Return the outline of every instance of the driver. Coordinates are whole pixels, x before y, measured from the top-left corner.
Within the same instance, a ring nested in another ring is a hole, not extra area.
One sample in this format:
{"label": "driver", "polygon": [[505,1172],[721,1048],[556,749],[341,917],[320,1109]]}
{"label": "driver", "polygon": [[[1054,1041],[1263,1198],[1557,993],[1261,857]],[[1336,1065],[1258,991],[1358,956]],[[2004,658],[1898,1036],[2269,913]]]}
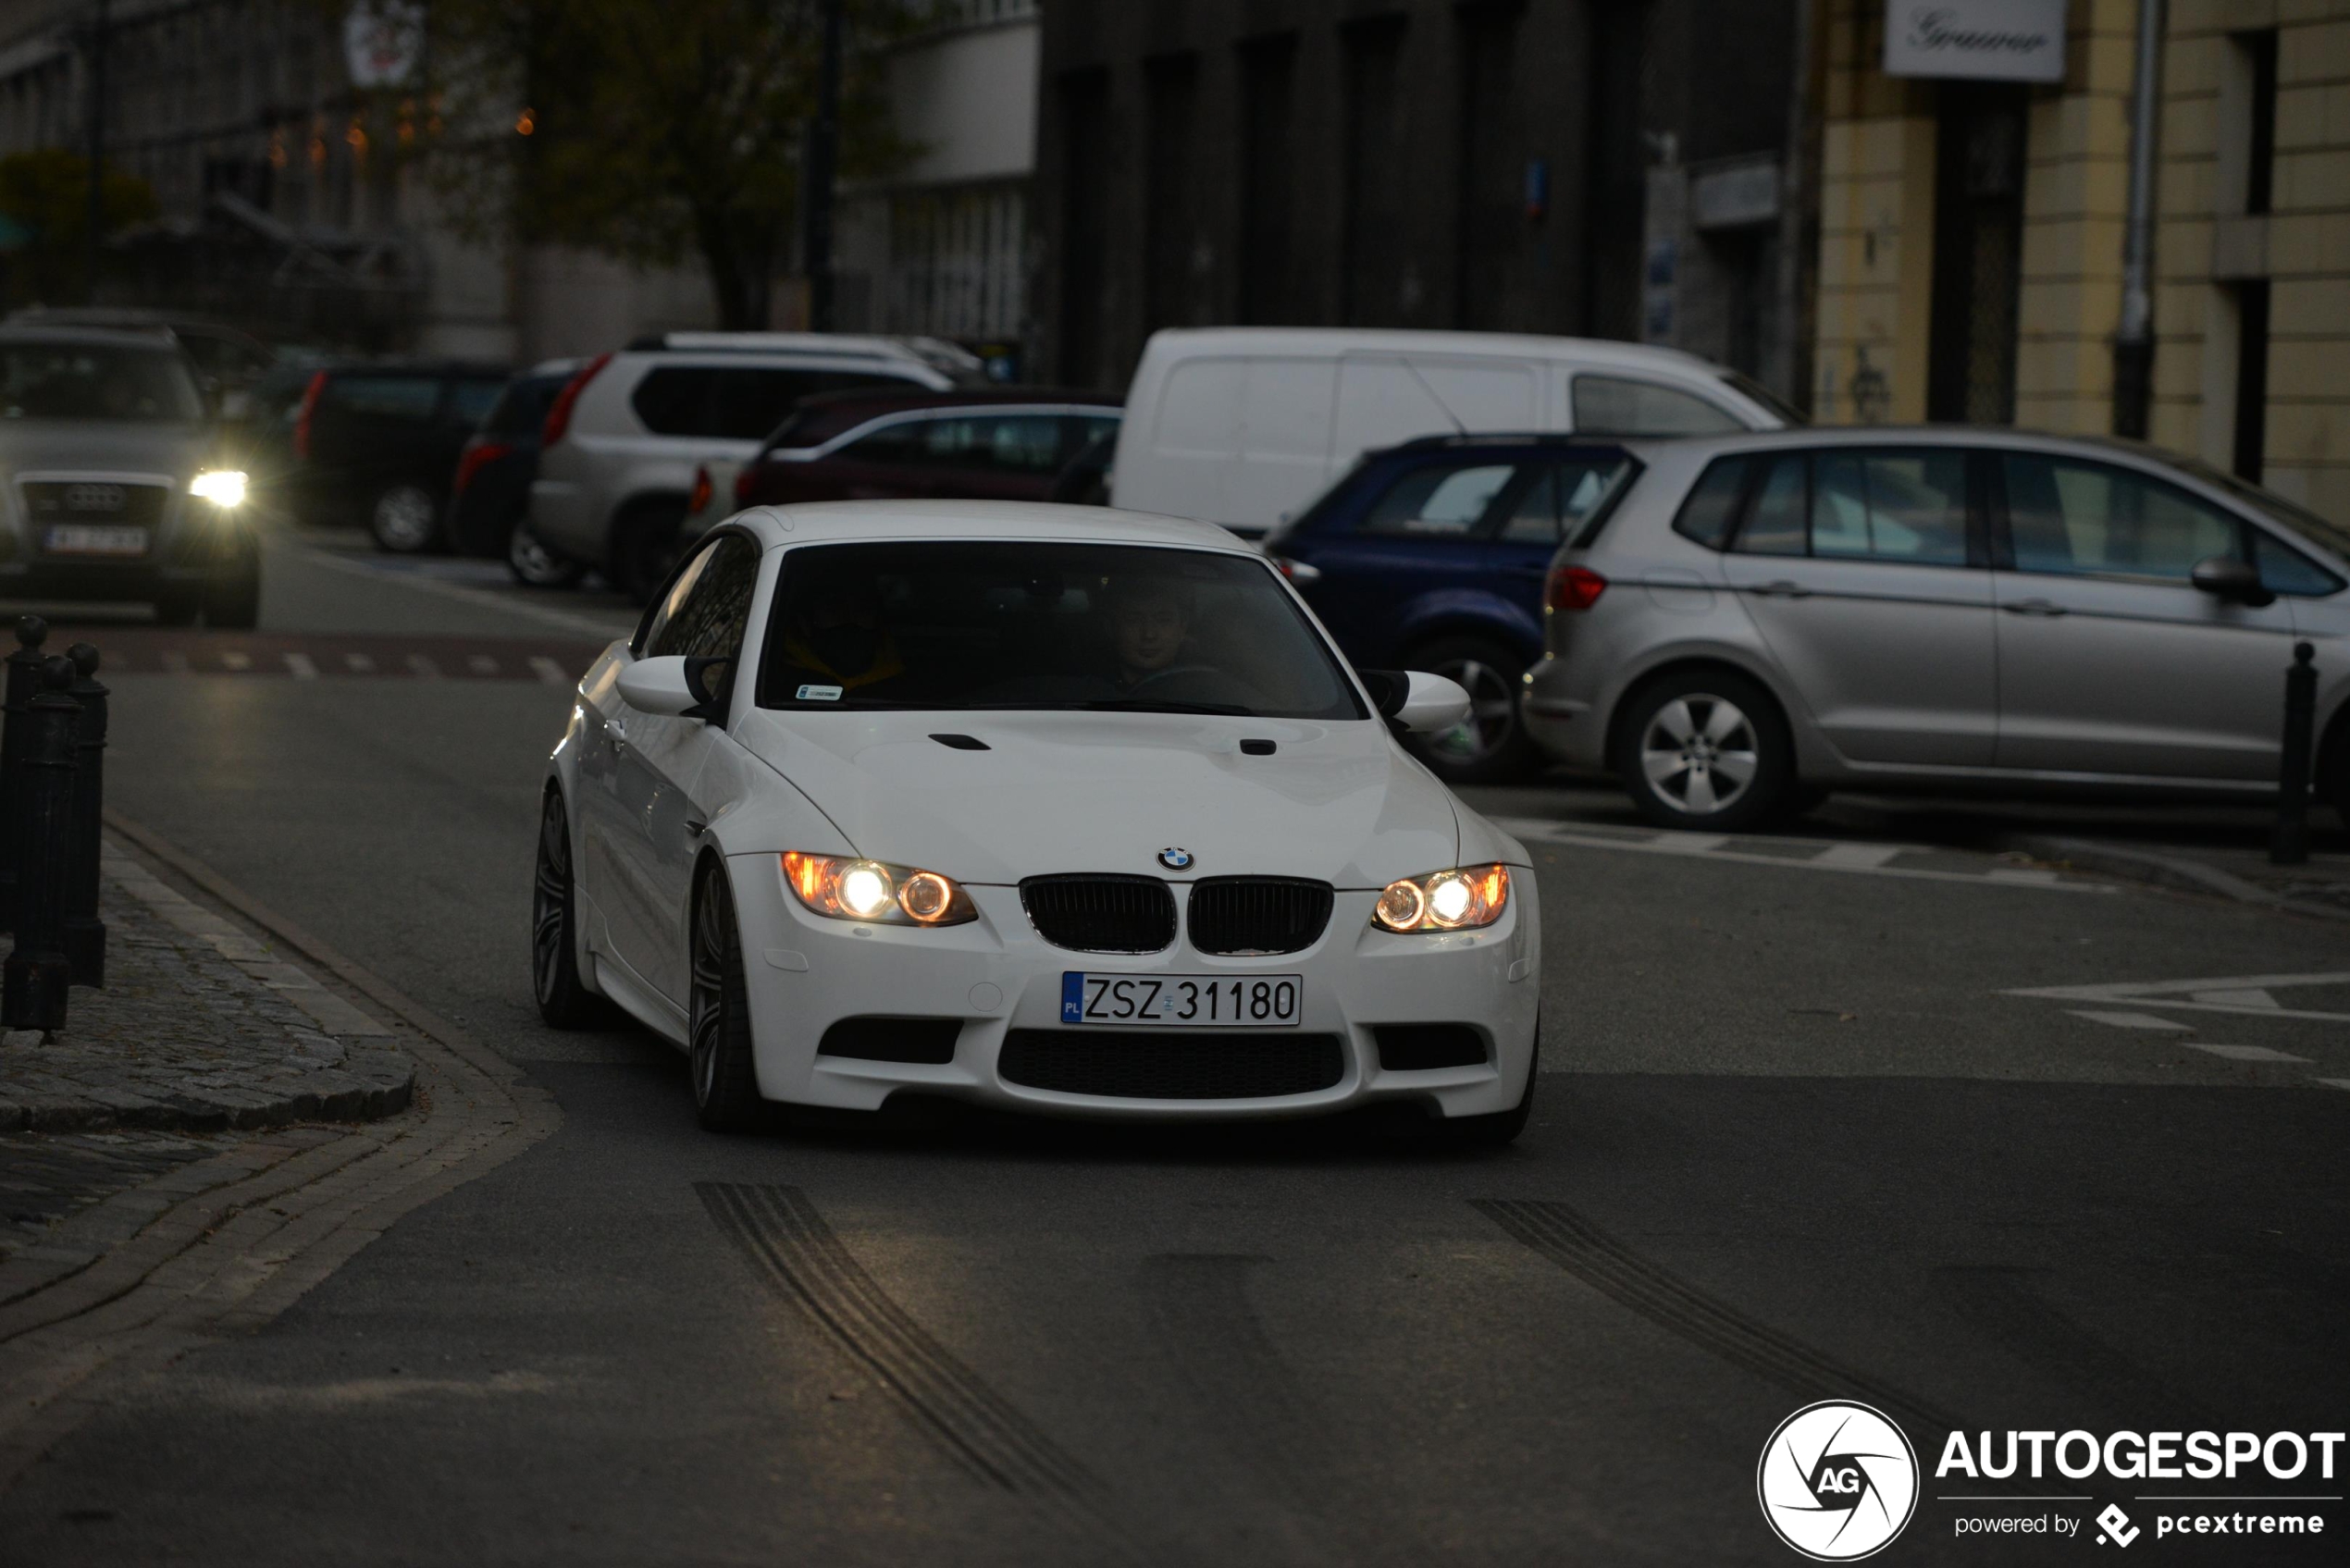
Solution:
{"label": "driver", "polygon": [[1190,633],[1191,603],[1181,584],[1154,578],[1112,586],[1107,605],[1117,667],[1114,677],[1121,690],[1130,690],[1154,678],[1177,673],[1180,668],[1197,668],[1196,661],[1178,667],[1178,660],[1186,650]]}
{"label": "driver", "polygon": [[886,698],[906,670],[887,627],[882,598],[871,576],[860,573],[822,573],[798,590],[785,622],[783,648],[785,680],[792,689],[837,687],[834,698],[853,690]]}

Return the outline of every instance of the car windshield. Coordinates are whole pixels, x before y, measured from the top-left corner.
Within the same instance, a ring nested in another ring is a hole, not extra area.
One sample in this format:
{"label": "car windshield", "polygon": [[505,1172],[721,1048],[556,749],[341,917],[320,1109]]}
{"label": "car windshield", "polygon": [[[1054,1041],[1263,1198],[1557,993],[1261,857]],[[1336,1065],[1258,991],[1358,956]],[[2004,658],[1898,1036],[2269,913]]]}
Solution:
{"label": "car windshield", "polygon": [[2221,489],[2260,512],[2268,519],[2345,560],[2350,560],[2350,531],[2270,491],[2200,461],[2176,455],[2171,460],[2202,481]]}
{"label": "car windshield", "polygon": [[18,343],[0,345],[0,418],[16,419],[169,423],[195,423],[204,416],[204,403],[183,358],[176,351],[68,343]]}
{"label": "car windshield", "polygon": [[787,555],[769,631],[760,690],[762,705],[785,709],[1045,710],[1181,712],[1328,720],[1367,718],[1340,664],[1266,562],[1254,557],[1177,548],[1057,543],[931,541],[804,546]]}

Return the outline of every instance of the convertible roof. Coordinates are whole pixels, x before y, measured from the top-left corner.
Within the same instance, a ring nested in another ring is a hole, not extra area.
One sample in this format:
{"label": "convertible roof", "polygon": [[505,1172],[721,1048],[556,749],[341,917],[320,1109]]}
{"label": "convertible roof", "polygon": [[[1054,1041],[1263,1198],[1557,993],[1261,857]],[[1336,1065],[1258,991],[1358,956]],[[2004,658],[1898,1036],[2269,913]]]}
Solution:
{"label": "convertible roof", "polygon": [[847,539],[1022,539],[1116,544],[1156,544],[1254,552],[1254,547],[1220,526],[1200,521],[1095,507],[1031,502],[964,500],[876,500],[752,507],[738,517],[771,548]]}

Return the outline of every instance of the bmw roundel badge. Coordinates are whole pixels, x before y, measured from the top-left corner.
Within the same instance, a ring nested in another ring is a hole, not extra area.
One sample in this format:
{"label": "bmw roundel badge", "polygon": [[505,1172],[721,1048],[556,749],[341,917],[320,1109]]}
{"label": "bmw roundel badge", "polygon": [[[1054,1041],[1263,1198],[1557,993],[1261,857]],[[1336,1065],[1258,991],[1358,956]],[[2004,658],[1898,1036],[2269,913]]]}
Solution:
{"label": "bmw roundel badge", "polygon": [[1168,847],[1159,851],[1156,857],[1160,864],[1168,870],[1179,871],[1190,869],[1194,864],[1194,857],[1188,850],[1178,847]]}

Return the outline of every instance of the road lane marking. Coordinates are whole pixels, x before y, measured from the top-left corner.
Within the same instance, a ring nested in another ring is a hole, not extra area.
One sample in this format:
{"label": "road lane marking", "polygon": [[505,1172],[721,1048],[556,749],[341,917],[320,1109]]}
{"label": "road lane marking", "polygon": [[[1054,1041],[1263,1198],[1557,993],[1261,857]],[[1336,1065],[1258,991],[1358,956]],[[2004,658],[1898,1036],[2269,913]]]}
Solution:
{"label": "road lane marking", "polygon": [[406,661],[411,672],[420,679],[441,679],[442,673],[439,666],[427,656],[418,653],[410,655]]}
{"label": "road lane marking", "polygon": [[536,604],[513,596],[408,573],[388,570],[342,558],[334,552],[316,546],[302,547],[311,561],[328,569],[380,582],[390,581],[507,616],[518,616],[588,636],[606,644],[625,634],[612,624]]}
{"label": "road lane marking", "polygon": [[243,672],[251,669],[254,663],[251,654],[239,650],[230,649],[220,652],[219,658],[223,667],[231,672]]}
{"label": "road lane marking", "polygon": [[2228,1059],[2252,1062],[2308,1063],[2310,1058],[2257,1045],[2229,1044],[2189,1042],[2187,1047]]}
{"label": "road lane marking", "polygon": [[530,667],[543,683],[553,685],[567,686],[575,684],[573,679],[557,661],[548,656],[533,656],[528,661]]}
{"label": "road lane marking", "polygon": [[470,670],[478,675],[497,675],[500,668],[499,662],[494,657],[484,654],[468,655],[467,663]]}
{"label": "road lane marking", "polygon": [[288,650],[281,656],[284,663],[291,675],[299,680],[315,680],[319,678],[319,673],[313,660],[306,654]]}
{"label": "road lane marking", "polygon": [[1812,864],[1825,868],[1840,868],[1872,870],[1883,867],[1904,851],[1900,846],[1843,842],[1830,844],[1812,859]]}
{"label": "road lane marking", "polygon": [[2326,1078],[2321,1078],[2314,1080],[2317,1084],[2350,1091],[2350,1079]]}
{"label": "road lane marking", "polygon": [[376,662],[372,657],[363,653],[352,652],[345,654],[345,663],[353,673],[371,673],[377,669]]}
{"label": "road lane marking", "polygon": [[2243,994],[2304,987],[2350,985],[2350,971],[2321,971],[2294,974],[2269,974],[2013,989],[2004,994],[2092,1004],[2119,1004],[2179,1011],[2220,1013],[2232,1016],[2305,1019],[2350,1023],[2350,1013],[2282,1006],[2272,995],[2262,1005],[2195,999],[2214,994]]}
{"label": "road lane marking", "polygon": [[[1661,832],[1646,837],[1580,832],[1551,820],[1494,818],[1495,824],[1516,836],[1548,844],[1638,853],[1672,855],[1693,859],[1789,869],[1978,885],[2022,887],[2060,892],[2108,895],[2121,891],[2113,884],[2082,881],[2065,881],[2056,872],[1999,867],[1971,872],[1883,864],[1868,865],[1850,860],[1761,853],[1716,846],[1743,842],[1732,836]],[[1932,852],[1916,846],[1873,846],[1892,848],[1894,853]],[[1801,841],[1756,838],[1746,842],[1784,844]]]}
{"label": "road lane marking", "polygon": [[2274,1009],[2282,1006],[2265,987],[2242,989],[2222,989],[2193,993],[2191,1000],[2216,1005],[2253,1008]]}
{"label": "road lane marking", "polygon": [[2176,1031],[2190,1031],[2191,1026],[2146,1013],[2092,1009],[2068,1009],[2073,1016],[2118,1028]]}

